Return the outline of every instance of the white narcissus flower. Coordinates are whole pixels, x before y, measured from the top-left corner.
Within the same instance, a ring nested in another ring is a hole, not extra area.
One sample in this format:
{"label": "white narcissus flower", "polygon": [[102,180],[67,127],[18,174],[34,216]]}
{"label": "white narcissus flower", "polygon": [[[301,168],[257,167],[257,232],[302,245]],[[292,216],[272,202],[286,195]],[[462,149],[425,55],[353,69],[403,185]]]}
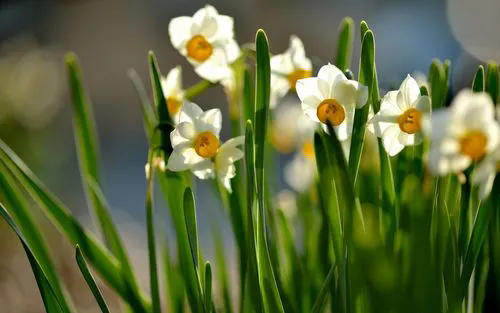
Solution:
{"label": "white narcissus flower", "polygon": [[207,178],[212,174],[205,171],[197,171],[196,168],[203,167],[203,163],[210,163],[212,158],[215,156],[219,147],[219,136],[222,125],[222,115],[220,109],[211,109],[205,112],[195,104],[190,102],[185,102],[179,116],[179,122],[171,133],[170,138],[173,150],[168,160],[167,169],[174,171],[183,171],[188,169],[192,169],[194,174],[201,179]]}
{"label": "white narcissus flower", "polygon": [[305,116],[298,101],[288,101],[280,104],[273,112],[273,117],[271,125],[271,141],[276,150],[282,153],[290,153],[307,141],[312,141],[317,124]]}
{"label": "white narcissus flower", "polygon": [[225,15],[219,15],[216,9],[213,6],[207,5],[200,9],[191,17],[185,16],[177,17],[171,20],[169,26],[169,33],[172,44],[195,68],[195,72],[201,77],[214,83],[230,76],[231,72],[230,64],[240,56],[240,50],[238,45],[234,39],[233,26],[233,18]]}
{"label": "white narcissus flower", "polygon": [[297,81],[296,89],[299,97],[302,103],[302,108],[305,114],[313,121],[322,123],[323,127],[327,130],[326,123],[329,121],[332,125],[340,141],[348,140],[352,133],[353,124],[355,109],[363,107],[366,103],[368,98],[368,88],[360,84],[356,81],[347,79],[343,72],[330,63],[322,67],[319,71],[317,77],[301,79]]}
{"label": "white narcissus flower", "polygon": [[415,79],[408,75],[402,83],[399,90],[389,91],[382,100],[379,112],[370,119],[368,126],[368,130],[378,137],[383,138],[383,145],[388,154],[391,156],[398,154],[406,146],[410,146],[422,143],[423,137],[421,119],[424,114],[428,114],[432,111],[429,96],[421,96],[419,87]]}
{"label": "white narcissus flower", "polygon": [[310,59],[306,57],[305,50],[302,41],[297,36],[293,35],[290,38],[290,44],[288,49],[283,54],[279,54],[271,57],[270,63],[271,67],[271,82],[270,103],[270,107],[274,108],[279,100],[281,98],[290,90],[295,90],[296,84],[299,79],[306,78],[312,76],[312,64]]}
{"label": "white narcissus flower", "polygon": [[481,199],[485,199],[490,193],[495,179],[495,177],[500,170],[500,145],[494,151],[486,156],[478,165],[474,170],[471,177],[472,183],[479,186],[479,194]]}
{"label": "white narcissus flower", "polygon": [[163,93],[166,101],[169,114],[173,121],[175,125],[178,123],[181,110],[183,105],[184,99],[184,91],[182,88],[182,69],[180,66],[176,66],[176,67],[170,70],[166,77],[161,77],[161,84]]}
{"label": "white narcissus flower", "polygon": [[427,118],[423,121],[424,130],[429,136],[431,141],[431,145],[428,157],[430,170],[434,173],[440,175],[444,175],[450,172],[460,172],[466,169],[473,162],[479,161],[489,153],[495,149],[499,142],[500,138],[500,127],[494,118],[494,106],[492,101],[488,94],[484,93],[474,93],[469,90],[463,90],[455,98],[450,108],[442,109],[433,113],[431,119]]}
{"label": "white narcissus flower", "polygon": [[304,143],[301,149],[294,157],[291,162],[286,165],[284,169],[284,176],[286,183],[296,191],[303,194],[314,182],[317,176],[316,161],[314,151],[314,146],[312,140]]}

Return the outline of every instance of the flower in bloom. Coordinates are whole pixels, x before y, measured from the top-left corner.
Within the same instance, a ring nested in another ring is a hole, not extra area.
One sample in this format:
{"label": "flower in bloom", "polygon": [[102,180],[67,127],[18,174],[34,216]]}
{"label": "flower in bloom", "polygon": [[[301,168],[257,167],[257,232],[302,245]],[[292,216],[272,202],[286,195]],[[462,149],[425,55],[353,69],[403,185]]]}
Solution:
{"label": "flower in bloom", "polygon": [[496,146],[498,147],[491,153],[487,155],[483,159],[474,170],[471,177],[473,184],[479,185],[479,194],[481,199],[485,198],[490,194],[493,184],[495,177],[500,170],[500,146]]}
{"label": "flower in bloom", "polygon": [[289,153],[293,151],[298,147],[300,148],[303,143],[312,140],[317,124],[305,116],[298,101],[287,101],[280,104],[273,112],[273,117],[271,127],[271,140],[274,147],[281,153]]}
{"label": "flower in bloom", "polygon": [[195,68],[195,72],[201,77],[214,83],[230,76],[231,72],[230,63],[237,59],[240,54],[240,50],[234,38],[232,17],[224,15],[219,15],[216,9],[213,6],[207,5],[200,9],[191,17],[185,16],[177,17],[171,20],[169,26],[169,33],[172,44]]}
{"label": "flower in bloom", "polygon": [[494,117],[494,106],[490,97],[485,93],[474,93],[469,90],[463,90],[455,98],[450,108],[442,109],[434,113],[430,119],[426,118],[424,121],[424,131],[429,134],[431,145],[429,153],[429,166],[431,171],[439,175],[443,175],[452,172],[460,172],[467,168],[473,162],[479,161],[495,149],[499,142],[500,138],[500,127]]}
{"label": "flower in bloom", "polygon": [[416,145],[422,143],[423,137],[421,116],[431,112],[431,106],[429,97],[420,95],[420,89],[415,79],[408,75],[398,90],[388,92],[381,101],[380,111],[372,117],[367,128],[375,135],[383,139],[383,145],[385,149],[390,156],[396,155],[406,146]]}
{"label": "flower in bloom", "polygon": [[317,176],[317,171],[314,150],[314,146],[312,140],[304,143],[301,149],[296,154],[290,163],[287,164],[284,169],[284,176],[286,183],[296,191],[303,194],[314,182]]}
{"label": "flower in bloom", "polygon": [[177,124],[179,119],[180,113],[183,105],[184,99],[184,92],[182,88],[182,69],[179,65],[169,71],[166,77],[161,77],[161,84],[164,96],[165,97],[169,114],[175,124]]}
{"label": "flower in bloom", "polygon": [[306,57],[305,51],[302,41],[297,36],[293,35],[290,38],[290,44],[288,49],[284,53],[273,56],[270,61],[271,69],[271,89],[270,104],[271,108],[274,108],[281,97],[282,98],[290,89],[294,91],[298,80],[312,76],[312,64],[310,59]]}
{"label": "flower in bloom", "polygon": [[243,152],[236,147],[244,143],[244,137],[237,137],[229,140],[220,146],[219,136],[222,124],[222,116],[219,109],[213,109],[203,112],[196,104],[186,101],[179,115],[179,122],[170,135],[173,151],[168,159],[167,168],[172,171],[178,171],[191,170],[199,179],[208,179],[217,176],[226,189],[231,191],[230,183],[230,179],[234,177],[236,173],[234,163],[243,157]]}
{"label": "flower in bloom", "polygon": [[356,81],[347,79],[343,72],[333,65],[329,64],[322,67],[319,71],[317,77],[312,77],[298,80],[296,86],[297,93],[302,103],[302,108],[305,114],[313,121],[322,123],[325,130],[327,121],[331,123],[340,141],[348,140],[352,133],[355,109],[365,105],[368,98],[368,88],[360,84]]}

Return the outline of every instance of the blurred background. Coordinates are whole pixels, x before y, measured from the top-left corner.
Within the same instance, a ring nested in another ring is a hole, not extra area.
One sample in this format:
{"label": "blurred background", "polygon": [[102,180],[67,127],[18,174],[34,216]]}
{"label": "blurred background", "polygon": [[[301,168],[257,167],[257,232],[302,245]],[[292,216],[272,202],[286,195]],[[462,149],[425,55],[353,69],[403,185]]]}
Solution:
{"label": "blurred background", "polygon": [[[106,194],[142,284],[148,290],[148,285],[144,203],[145,185],[144,171],[147,155],[147,146],[138,99],[125,72],[134,67],[148,87],[147,51],[155,50],[163,74],[178,64],[183,65],[184,85],[189,86],[199,81],[188,62],[171,46],[168,36],[168,24],[171,18],[182,15],[190,15],[208,2],[180,0],[13,0],[0,2],[0,136],[89,229],[94,229],[86,205],[74,145],[70,105],[63,61],[64,52],[73,50],[81,60],[88,94],[92,100],[98,128]],[[417,0],[352,0],[348,1],[328,0],[219,0],[210,2],[220,13],[234,17],[236,38],[240,44],[252,42],[257,28],[263,28],[269,37],[271,53],[282,53],[288,46],[290,34],[297,34],[301,39],[316,68],[332,60],[336,45],[337,27],[344,16],[352,16],[357,27],[362,18],[366,20],[375,33],[377,51],[376,56],[380,86],[384,89],[396,87],[407,73],[426,73],[432,58],[452,60],[451,93],[469,84],[477,65],[491,59],[500,61],[500,42],[498,38],[500,2],[493,0]],[[0,221],[0,312],[43,312],[43,306],[24,252],[13,234]],[[73,258],[73,249],[33,205],[42,223],[61,273],[75,299],[79,312],[97,312],[92,296],[84,285]],[[208,259],[212,259],[211,229],[215,224],[222,230],[228,254],[234,256],[235,250],[230,225],[209,183],[197,181],[198,213],[199,230],[203,252]],[[195,101],[203,108],[221,108],[225,117],[222,140],[228,139],[229,123],[225,94],[218,85],[198,97]],[[162,199],[157,197],[157,229],[173,235]],[[356,30],[352,71],[357,74],[359,52],[359,29]],[[108,289],[107,296],[113,307],[119,304]],[[291,156],[284,156],[279,162],[284,164]],[[278,190],[287,187],[281,180]]]}

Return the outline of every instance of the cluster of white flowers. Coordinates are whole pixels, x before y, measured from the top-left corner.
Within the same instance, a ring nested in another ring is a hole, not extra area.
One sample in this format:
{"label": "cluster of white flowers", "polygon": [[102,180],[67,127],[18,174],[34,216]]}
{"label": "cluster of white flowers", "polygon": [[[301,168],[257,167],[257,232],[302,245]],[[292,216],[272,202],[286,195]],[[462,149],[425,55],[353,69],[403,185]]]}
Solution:
{"label": "cluster of white flowers", "polygon": [[[389,91],[381,100],[380,110],[375,115],[371,112],[367,127],[372,134],[382,139],[383,146],[389,156],[395,156],[406,147],[421,144],[427,137],[431,143],[428,161],[430,171],[437,175],[462,172],[472,164],[478,163],[472,175],[472,182],[479,185],[482,198],[489,194],[496,174],[500,167],[500,126],[495,118],[494,103],[486,93],[460,92],[450,107],[431,114],[431,102],[429,96],[421,95],[419,83],[408,74],[398,90]],[[319,125],[326,131],[329,122],[342,144],[347,160],[353,129],[355,110],[364,106],[368,100],[368,88],[354,80],[348,79],[342,71],[332,64],[323,65],[314,77],[312,62],[306,55],[303,43],[297,36],[291,35],[289,48],[284,52],[271,57],[271,84],[270,105],[273,110],[271,133],[272,142],[278,151],[284,153],[296,152],[291,163],[285,166],[285,180],[296,192],[306,192],[316,179],[317,173],[313,142],[314,132]],[[162,86],[170,114],[176,126],[171,135],[173,150],[166,168],[173,171],[191,170],[198,178],[205,179],[217,176],[225,187],[230,191],[230,179],[235,176],[234,162],[242,158],[244,153],[236,147],[244,142],[244,137],[233,138],[221,145],[219,140],[222,118],[219,108],[203,112],[197,105],[186,100],[182,86],[181,69],[178,65],[162,81]],[[226,86],[235,78],[230,65],[242,54],[234,38],[232,18],[218,13],[212,6],[207,5],[190,17],[177,17],[170,22],[169,31],[172,44],[194,67],[197,74],[210,82],[218,82]],[[281,101],[290,90],[298,96],[297,103]]]}

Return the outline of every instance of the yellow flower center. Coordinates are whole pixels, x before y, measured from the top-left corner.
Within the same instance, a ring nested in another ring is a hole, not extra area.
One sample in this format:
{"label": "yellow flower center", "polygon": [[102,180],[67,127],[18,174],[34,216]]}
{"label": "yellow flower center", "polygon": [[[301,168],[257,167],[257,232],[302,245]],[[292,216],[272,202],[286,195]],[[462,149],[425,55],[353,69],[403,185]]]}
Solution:
{"label": "yellow flower center", "polygon": [[321,122],[326,124],[328,120],[333,126],[337,126],[341,124],[345,119],[345,111],[343,107],[337,100],[333,99],[324,99],[319,105],[317,109],[317,117]]}
{"label": "yellow flower center", "polygon": [[198,155],[204,158],[210,158],[214,156],[217,152],[219,145],[219,141],[217,137],[213,133],[209,131],[199,133],[195,140],[194,149]]}
{"label": "yellow flower center", "polygon": [[311,160],[314,160],[315,158],[314,146],[312,141],[308,141],[304,143],[301,150],[303,155],[307,158]]}
{"label": "yellow flower center", "polygon": [[401,130],[402,131],[409,134],[413,134],[417,132],[421,129],[421,112],[414,108],[409,108],[411,109],[406,110],[403,114],[398,117],[397,121]]}
{"label": "yellow flower center", "polygon": [[296,84],[299,79],[301,79],[311,77],[312,73],[312,71],[298,68],[299,69],[296,69],[287,76],[288,81],[291,89],[295,89]]}
{"label": "yellow flower center", "polygon": [[474,162],[480,159],[485,155],[487,142],[488,139],[485,133],[481,131],[475,130],[476,131],[471,131],[465,134],[459,141],[460,145],[460,152],[465,155],[469,156]]}
{"label": "yellow flower center", "polygon": [[202,62],[208,59],[212,55],[213,49],[212,45],[208,42],[204,36],[200,35],[195,35],[188,41],[186,45],[187,52],[187,56],[197,61]]}
{"label": "yellow flower center", "polygon": [[168,97],[167,99],[166,97],[167,107],[168,111],[170,116],[172,117],[176,114],[178,113],[182,106],[182,101],[174,97]]}

